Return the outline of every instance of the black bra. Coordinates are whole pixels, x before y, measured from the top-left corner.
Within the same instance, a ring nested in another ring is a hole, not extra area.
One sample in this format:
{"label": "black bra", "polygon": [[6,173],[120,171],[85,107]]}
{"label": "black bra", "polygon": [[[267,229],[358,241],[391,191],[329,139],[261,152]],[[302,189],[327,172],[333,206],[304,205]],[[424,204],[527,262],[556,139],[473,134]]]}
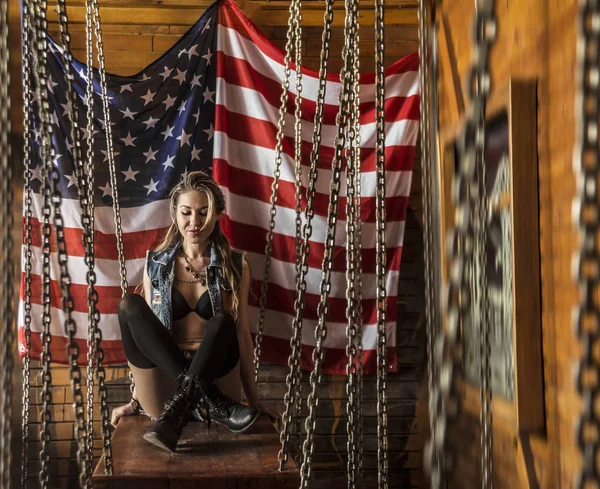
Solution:
{"label": "black bra", "polygon": [[177,288],[173,287],[172,294],[172,310],[173,320],[178,320],[182,319],[192,312],[196,312],[200,317],[206,320],[210,319],[214,315],[208,291],[205,291],[199,298],[194,309],[190,306],[185,298]]}

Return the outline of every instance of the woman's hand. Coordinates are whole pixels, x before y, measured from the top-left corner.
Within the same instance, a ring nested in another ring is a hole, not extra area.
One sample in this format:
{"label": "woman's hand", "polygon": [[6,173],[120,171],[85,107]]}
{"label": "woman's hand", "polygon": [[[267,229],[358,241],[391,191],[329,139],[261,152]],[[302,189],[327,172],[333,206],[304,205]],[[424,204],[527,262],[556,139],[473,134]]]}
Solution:
{"label": "woman's hand", "polygon": [[116,427],[120,419],[125,416],[130,416],[139,414],[140,410],[139,404],[136,400],[132,399],[128,404],[120,406],[116,408],[112,411],[111,420],[111,424]]}
{"label": "woman's hand", "polygon": [[279,430],[281,426],[282,415],[272,404],[268,403],[259,402],[253,405],[261,414],[267,415]]}

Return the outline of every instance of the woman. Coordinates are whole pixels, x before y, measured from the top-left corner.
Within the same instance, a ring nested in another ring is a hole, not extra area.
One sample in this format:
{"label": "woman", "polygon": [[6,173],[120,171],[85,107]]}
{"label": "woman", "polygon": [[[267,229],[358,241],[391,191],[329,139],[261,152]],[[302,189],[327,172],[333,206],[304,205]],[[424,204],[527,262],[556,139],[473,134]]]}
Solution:
{"label": "woman", "polygon": [[[253,345],[249,330],[247,314],[250,271],[243,254],[231,250],[227,239],[220,230],[219,219],[225,208],[223,194],[214,180],[202,172],[190,172],[171,193],[170,208],[172,223],[163,241],[154,252],[148,252],[143,280],[144,299],[138,295],[128,295],[119,303],[119,318],[124,348],[135,382],[137,399],[113,412],[112,423],[116,424],[121,416],[135,414],[141,405],[147,414],[159,420],[145,433],[144,438],[159,447],[174,451],[183,429],[192,414],[209,422],[213,419],[237,433],[246,432],[261,411],[275,418],[276,413],[262,405],[258,398],[253,367]],[[250,406],[240,404],[240,379]],[[229,395],[223,394],[219,386]]]}

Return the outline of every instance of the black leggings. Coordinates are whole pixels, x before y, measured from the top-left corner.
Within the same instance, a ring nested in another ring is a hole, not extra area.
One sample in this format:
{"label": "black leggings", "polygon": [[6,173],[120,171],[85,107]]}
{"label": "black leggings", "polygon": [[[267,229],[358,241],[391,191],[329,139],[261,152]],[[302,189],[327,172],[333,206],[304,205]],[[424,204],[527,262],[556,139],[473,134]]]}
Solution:
{"label": "black leggings", "polygon": [[211,383],[216,379],[229,373],[238,363],[240,355],[235,321],[229,313],[221,312],[210,318],[206,326],[204,335],[200,347],[189,362],[173,340],[171,335],[154,313],[143,297],[136,295],[128,295],[119,302],[118,314],[123,344],[128,361],[136,367],[142,369],[159,368],[175,379],[186,370],[188,375],[196,375],[206,382]]}

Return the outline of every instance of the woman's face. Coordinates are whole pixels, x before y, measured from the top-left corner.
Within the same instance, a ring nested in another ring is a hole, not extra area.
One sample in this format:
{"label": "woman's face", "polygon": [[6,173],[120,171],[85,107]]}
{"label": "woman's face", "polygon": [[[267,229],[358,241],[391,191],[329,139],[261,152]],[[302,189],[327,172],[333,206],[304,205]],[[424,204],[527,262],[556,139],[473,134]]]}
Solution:
{"label": "woman's face", "polygon": [[218,216],[214,215],[209,219],[209,200],[205,192],[201,191],[191,191],[181,194],[177,202],[176,215],[178,228],[184,240],[191,244],[197,244],[204,243],[212,233],[219,218]]}

